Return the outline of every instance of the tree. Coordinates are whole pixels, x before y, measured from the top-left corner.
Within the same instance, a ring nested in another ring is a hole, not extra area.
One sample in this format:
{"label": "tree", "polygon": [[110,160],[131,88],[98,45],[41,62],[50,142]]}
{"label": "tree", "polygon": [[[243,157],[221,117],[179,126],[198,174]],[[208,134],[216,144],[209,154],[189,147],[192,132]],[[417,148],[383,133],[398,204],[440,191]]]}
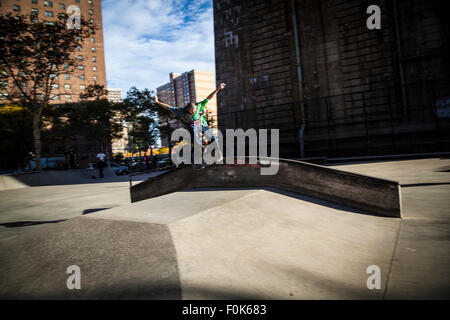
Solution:
{"label": "tree", "polygon": [[[107,152],[107,144],[110,144],[111,139],[117,139],[121,137],[121,133],[123,128],[121,118],[123,105],[119,103],[114,103],[104,98],[104,90],[103,86],[94,86],[86,88],[86,93],[82,95],[84,101],[47,108],[43,118],[50,123],[52,127],[48,131],[52,136],[60,140],[70,142],[76,134],[82,135],[87,140],[96,142],[98,151]],[[95,100],[86,100],[89,98],[95,98]]]}
{"label": "tree", "polygon": [[[162,118],[166,120],[159,124],[159,130],[160,136],[164,136],[167,137],[168,144],[169,150],[169,154],[171,154],[172,150],[172,148],[171,135],[174,130],[170,124],[169,121],[169,116],[172,116],[170,115],[169,115]],[[164,109],[163,108],[161,112],[168,112]]]}
{"label": "tree", "polygon": [[142,150],[147,150],[148,147],[156,143],[156,138],[155,121],[151,118],[145,115],[140,115],[135,118],[128,134],[130,138],[140,154]]}
{"label": "tree", "polygon": [[130,130],[128,133],[129,138],[137,147],[139,154],[143,149],[145,147],[155,144],[158,136],[157,120],[157,112],[158,108],[153,100],[153,93],[147,89],[140,91],[136,87],[132,87],[127,93],[127,97],[122,101],[123,109],[122,108],[123,116],[123,120],[128,123]]}
{"label": "tree", "polygon": [[32,127],[36,160],[39,171],[41,167],[41,145],[42,113],[53,97],[58,96],[53,89],[59,75],[74,73],[79,63],[74,53],[77,48],[82,46],[84,39],[88,37],[95,32],[95,26],[80,18],[79,28],[70,28],[66,27],[67,15],[60,15],[56,21],[46,21],[38,18],[37,14],[23,15],[13,15],[9,13],[0,17],[0,95],[15,104],[29,110],[32,116]]}
{"label": "tree", "polygon": [[23,166],[25,158],[29,152],[33,150],[32,147],[33,146],[31,125],[32,121],[30,112],[23,107],[11,105],[6,105],[0,108],[0,169],[17,169],[17,165]]}

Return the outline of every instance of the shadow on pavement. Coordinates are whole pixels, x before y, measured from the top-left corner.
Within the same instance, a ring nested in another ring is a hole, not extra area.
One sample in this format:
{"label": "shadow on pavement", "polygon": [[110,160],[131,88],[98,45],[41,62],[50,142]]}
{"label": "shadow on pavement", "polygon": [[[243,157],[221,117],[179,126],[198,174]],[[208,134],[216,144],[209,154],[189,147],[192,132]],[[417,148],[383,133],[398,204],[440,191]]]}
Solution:
{"label": "shadow on pavement", "polygon": [[22,227],[27,226],[31,226],[43,224],[56,223],[62,222],[68,220],[66,219],[61,219],[63,220],[45,221],[21,221],[5,223],[0,223],[0,227],[1,226],[9,228]]}
{"label": "shadow on pavement", "polygon": [[430,186],[443,185],[449,185],[450,183],[450,182],[438,182],[434,183],[421,183],[405,184],[401,184],[401,186],[402,188],[413,187]]}
{"label": "shadow on pavement", "polygon": [[109,208],[96,208],[83,210],[82,216],[83,215],[84,215],[100,211],[110,209],[112,208],[107,207]]}

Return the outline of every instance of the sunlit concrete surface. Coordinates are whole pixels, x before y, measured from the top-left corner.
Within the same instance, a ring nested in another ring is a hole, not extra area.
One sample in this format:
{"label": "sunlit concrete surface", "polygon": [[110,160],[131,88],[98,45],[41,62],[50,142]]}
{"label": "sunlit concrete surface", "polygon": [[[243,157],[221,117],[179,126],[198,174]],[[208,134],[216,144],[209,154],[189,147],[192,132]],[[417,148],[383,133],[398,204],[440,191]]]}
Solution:
{"label": "sunlit concrete surface", "polygon": [[435,158],[429,159],[377,162],[332,166],[339,169],[357,173],[364,173],[383,178],[387,178],[401,182],[403,211],[404,217],[401,221],[390,273],[388,286],[385,298],[390,299],[405,299],[450,298],[450,158]]}
{"label": "sunlit concrete surface", "polygon": [[[450,298],[449,172],[440,169],[450,166],[450,159],[427,159],[341,165],[336,168],[401,181],[404,219],[382,217],[331,203],[274,189],[198,189],[186,190],[131,204],[128,181],[27,187],[0,192],[0,298],[101,299],[117,298],[170,299],[410,299]],[[81,266],[82,290],[67,290],[65,269],[72,264]],[[365,284],[369,275],[365,271],[372,264],[381,268],[381,289],[369,290]]]}

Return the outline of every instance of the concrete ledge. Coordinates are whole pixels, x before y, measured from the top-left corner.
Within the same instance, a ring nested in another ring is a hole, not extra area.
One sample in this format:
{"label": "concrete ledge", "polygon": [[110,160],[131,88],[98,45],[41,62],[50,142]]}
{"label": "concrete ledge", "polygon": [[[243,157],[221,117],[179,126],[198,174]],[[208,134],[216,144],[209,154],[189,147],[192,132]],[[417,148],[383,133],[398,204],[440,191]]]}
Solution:
{"label": "concrete ledge", "polygon": [[[283,159],[277,159],[279,163],[279,172],[275,175],[261,175],[261,167],[265,166],[258,160],[258,164],[214,164],[201,169],[194,169],[191,165],[172,170],[155,177],[146,180],[130,188],[131,201],[135,202],[159,196],[187,188],[208,187],[234,188],[239,187],[273,187],[297,193],[364,210],[379,215],[402,218],[400,186],[398,182],[357,174],[342,171],[318,165],[298,161]],[[262,163],[275,159],[265,158]]]}

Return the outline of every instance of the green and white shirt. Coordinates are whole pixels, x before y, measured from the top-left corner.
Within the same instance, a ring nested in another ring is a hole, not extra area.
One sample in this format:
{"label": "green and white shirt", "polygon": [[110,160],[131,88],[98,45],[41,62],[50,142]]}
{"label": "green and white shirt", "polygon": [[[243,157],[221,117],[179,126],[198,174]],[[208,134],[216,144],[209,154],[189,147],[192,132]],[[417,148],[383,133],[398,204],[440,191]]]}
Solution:
{"label": "green and white shirt", "polygon": [[182,108],[170,107],[170,110],[176,115],[182,119],[185,123],[193,128],[193,127],[197,126],[201,127],[202,126],[208,126],[205,109],[207,102],[208,104],[208,99],[204,99],[204,100],[196,104],[196,109],[194,114],[191,114],[186,111],[186,108]]}

